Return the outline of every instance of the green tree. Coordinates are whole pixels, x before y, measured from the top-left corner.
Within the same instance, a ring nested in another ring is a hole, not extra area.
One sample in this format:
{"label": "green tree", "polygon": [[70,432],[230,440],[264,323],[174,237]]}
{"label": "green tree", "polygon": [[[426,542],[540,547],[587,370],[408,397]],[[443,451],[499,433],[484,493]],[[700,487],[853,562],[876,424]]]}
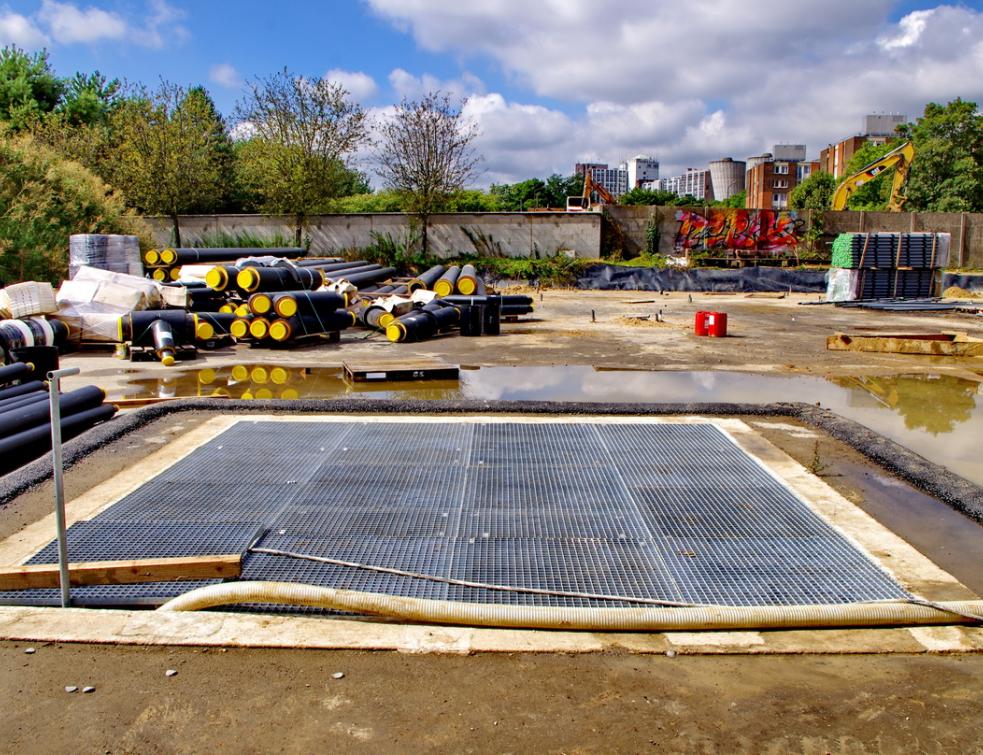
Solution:
{"label": "green tree", "polygon": [[725,200],[720,200],[720,206],[725,207],[739,209],[745,208],[746,202],[746,191],[743,190],[732,195]]}
{"label": "green tree", "polygon": [[504,211],[520,212],[531,208],[548,206],[549,194],[546,183],[537,178],[531,178],[526,180],[512,184],[492,185],[490,192],[497,198],[499,204]]}
{"label": "green tree", "polygon": [[983,212],[983,116],[975,103],[958,98],[944,106],[933,102],[926,105],[924,113],[914,124],[909,124],[901,129],[902,136],[912,140],[916,151],[907,186],[907,208],[917,211],[962,212]]}
{"label": "green tree", "polygon": [[0,120],[5,121],[15,131],[25,130],[44,115],[53,111],[59,103],[65,90],[65,83],[51,71],[46,50],[29,55],[15,46],[8,46],[0,50]]}
{"label": "green tree", "polygon": [[[862,185],[851,194],[847,202],[847,208],[851,210],[882,211],[886,209],[891,195],[894,171],[889,170],[883,172],[875,178]],[[866,143],[859,148],[850,158],[840,182],[859,172],[865,167],[897,147],[897,142],[890,141],[881,145]]]}
{"label": "green tree", "polygon": [[118,142],[112,170],[113,185],[122,187],[129,202],[143,213],[166,215],[172,219],[175,244],[181,245],[179,215],[193,211],[206,211],[215,207],[221,200],[224,190],[221,124],[216,122],[214,112],[202,96],[188,92],[176,85],[164,81],[156,91],[139,90],[138,95],[123,102],[111,115],[111,128]]}
{"label": "green tree", "polygon": [[397,106],[392,116],[381,124],[376,154],[379,174],[387,187],[396,191],[404,197],[404,207],[419,218],[422,229],[422,253],[425,258],[429,252],[428,235],[428,218],[474,178],[480,158],[473,150],[472,143],[478,132],[476,126],[464,119],[460,108],[452,105],[448,96],[439,92],[431,92],[418,101],[404,100]]}
{"label": "green tree", "polygon": [[119,103],[121,95],[121,84],[118,79],[108,80],[99,71],[87,75],[77,72],[74,77],[66,82],[63,94],[55,112],[63,116],[63,122],[69,126],[92,125],[102,125],[107,123],[109,115],[114,107]]}
{"label": "green tree", "polygon": [[0,137],[0,225],[0,280],[9,283],[24,280],[46,280],[56,283],[67,275],[67,253],[70,234],[77,233],[117,233],[138,235],[147,248],[153,242],[149,229],[101,179],[77,163],[65,159],[53,150],[25,135],[17,137]]}
{"label": "green tree", "polygon": [[250,81],[248,94],[236,107],[236,117],[239,127],[251,135],[239,149],[239,175],[245,187],[257,197],[259,206],[264,212],[290,214],[295,216],[295,241],[300,246],[304,229],[310,216],[329,209],[331,200],[367,189],[363,176],[347,167],[346,161],[368,138],[365,112],[341,85],[320,78],[308,79],[294,75],[285,68],[272,77]]}
{"label": "green tree", "polygon": [[822,171],[818,171],[813,173],[801,183],[796,186],[791,193],[789,201],[790,209],[800,209],[825,210],[830,208],[833,194],[837,184],[836,179],[830,174]]}
{"label": "green tree", "polygon": [[636,187],[621,195],[619,203],[623,205],[643,205],[666,206],[675,204],[677,197],[673,192],[658,190],[654,190]]}

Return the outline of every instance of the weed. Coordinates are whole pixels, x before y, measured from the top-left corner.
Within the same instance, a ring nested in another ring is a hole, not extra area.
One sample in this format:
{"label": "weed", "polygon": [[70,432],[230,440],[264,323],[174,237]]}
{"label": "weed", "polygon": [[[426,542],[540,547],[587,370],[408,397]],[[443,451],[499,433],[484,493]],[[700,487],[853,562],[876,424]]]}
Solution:
{"label": "weed", "polygon": [[829,464],[823,460],[821,452],[819,439],[814,442],[813,449],[813,455],[808,467],[809,470],[813,475],[820,476],[829,468]]}

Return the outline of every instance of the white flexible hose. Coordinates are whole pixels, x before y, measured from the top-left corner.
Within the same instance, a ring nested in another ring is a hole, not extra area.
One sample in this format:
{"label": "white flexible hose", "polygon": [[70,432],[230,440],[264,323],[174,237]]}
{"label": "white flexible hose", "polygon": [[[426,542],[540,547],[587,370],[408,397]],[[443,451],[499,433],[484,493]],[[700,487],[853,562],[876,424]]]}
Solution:
{"label": "white flexible hose", "polygon": [[853,604],[749,607],[734,606],[610,608],[552,607],[481,604],[411,598],[282,582],[231,582],[198,588],[173,599],[160,607],[160,611],[190,611],[240,603],[270,603],[324,608],[425,623],[520,628],[608,631],[653,631],[731,629],[758,629],[947,624],[975,623],[973,619],[960,614],[983,615],[983,600],[940,603],[938,608],[898,601]]}

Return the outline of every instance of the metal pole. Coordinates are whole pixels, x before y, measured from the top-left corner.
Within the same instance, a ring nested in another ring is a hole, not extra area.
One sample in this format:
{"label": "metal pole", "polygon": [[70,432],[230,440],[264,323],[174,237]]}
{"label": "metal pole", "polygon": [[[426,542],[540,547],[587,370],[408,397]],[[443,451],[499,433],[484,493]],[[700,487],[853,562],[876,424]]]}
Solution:
{"label": "metal pole", "polygon": [[70,579],[68,567],[68,554],[64,500],[61,423],[60,410],[60,378],[80,374],[79,367],[71,367],[47,372],[49,383],[53,478],[55,490],[55,507],[59,561],[61,600],[62,607],[68,607],[70,603]]}

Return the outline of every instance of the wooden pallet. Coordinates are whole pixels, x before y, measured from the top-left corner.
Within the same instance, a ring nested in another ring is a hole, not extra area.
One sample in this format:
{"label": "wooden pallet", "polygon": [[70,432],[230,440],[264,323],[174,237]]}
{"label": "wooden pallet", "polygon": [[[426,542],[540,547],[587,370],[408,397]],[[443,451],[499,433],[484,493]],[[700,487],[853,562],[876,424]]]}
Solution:
{"label": "wooden pallet", "polygon": [[459,366],[431,360],[403,360],[394,362],[376,362],[371,364],[347,363],[343,364],[345,378],[352,382],[386,381],[437,380],[459,380]]}

